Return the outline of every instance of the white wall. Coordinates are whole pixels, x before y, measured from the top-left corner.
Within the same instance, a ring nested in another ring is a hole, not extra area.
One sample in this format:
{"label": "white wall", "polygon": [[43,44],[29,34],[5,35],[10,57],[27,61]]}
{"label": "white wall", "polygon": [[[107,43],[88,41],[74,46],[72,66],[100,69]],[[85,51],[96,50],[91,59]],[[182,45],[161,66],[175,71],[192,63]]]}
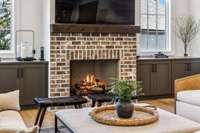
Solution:
{"label": "white wall", "polygon": [[[54,0],[16,0],[16,10],[15,8],[16,16],[16,28],[17,30],[22,29],[31,29],[35,31],[36,37],[36,57],[39,58],[40,52],[39,50],[40,46],[45,46],[46,56],[47,59],[49,59],[49,51],[50,37],[49,39],[50,34],[50,30],[49,25],[54,22]],[[200,19],[200,13],[199,15],[200,10],[199,6],[200,4],[200,0],[171,0],[171,31],[172,55],[181,56],[183,56],[184,51],[182,42],[176,37],[175,30],[175,18],[179,16],[193,15],[196,19]],[[200,50],[200,44],[198,43],[200,40],[200,34],[199,34],[192,43],[192,46],[189,54],[193,56],[199,56]]]}
{"label": "white wall", "polygon": [[[35,33],[35,38],[36,54],[36,58],[39,58],[40,56],[40,48],[41,46],[45,46],[46,52],[47,50],[49,45],[48,36],[50,33],[49,26],[50,24],[50,5],[48,0],[16,0],[15,3],[15,25],[16,23],[15,28],[16,30],[29,29],[34,31]],[[24,39],[22,36],[22,40]],[[47,32],[48,32],[49,32],[48,35]],[[25,39],[27,39],[26,37]]]}
{"label": "white wall", "polygon": [[172,54],[178,56],[183,56],[184,54],[184,49],[183,45],[184,46],[180,40],[176,37],[176,28],[175,19],[180,16],[184,16],[188,15],[188,11],[189,7],[188,5],[190,0],[171,0],[171,36],[172,50]]}
{"label": "white wall", "polygon": [[[197,19],[195,20],[200,20],[200,10],[199,6],[200,4],[200,0],[171,0],[172,2],[172,43],[174,47],[174,55],[179,56],[183,56],[184,52],[184,47],[182,42],[176,37],[175,30],[175,23],[173,22],[176,17],[183,16],[188,16],[190,15],[195,17]],[[199,33],[196,38],[192,41],[188,52],[189,56],[198,57],[200,57],[200,33]]]}
{"label": "white wall", "polygon": [[[192,17],[193,15],[198,22],[200,19],[200,0],[189,0],[189,13]],[[189,53],[191,56],[195,56],[200,57],[200,42],[199,44],[200,40],[200,32],[199,32],[195,39],[192,41],[191,45],[191,49]]]}

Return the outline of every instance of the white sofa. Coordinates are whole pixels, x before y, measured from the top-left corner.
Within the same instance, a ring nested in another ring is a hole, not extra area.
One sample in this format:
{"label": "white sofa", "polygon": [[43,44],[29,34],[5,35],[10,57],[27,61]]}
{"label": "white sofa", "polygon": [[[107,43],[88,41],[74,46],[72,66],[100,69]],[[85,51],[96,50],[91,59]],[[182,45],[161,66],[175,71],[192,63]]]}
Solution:
{"label": "white sofa", "polygon": [[38,131],[38,127],[27,128],[22,117],[21,116],[20,112],[19,114],[20,109],[19,100],[19,92],[18,90],[16,91],[5,93],[0,94],[0,133],[37,133]]}
{"label": "white sofa", "polygon": [[5,111],[1,111],[0,114],[0,133],[37,133],[38,131],[37,127],[27,128],[25,124],[23,119],[18,111],[14,111],[9,110]]}
{"label": "white sofa", "polygon": [[189,119],[200,123],[200,87],[200,74],[196,75],[195,75],[180,79],[176,80],[175,83],[175,89],[176,99],[175,97],[176,111],[175,109],[176,114],[187,118]]}

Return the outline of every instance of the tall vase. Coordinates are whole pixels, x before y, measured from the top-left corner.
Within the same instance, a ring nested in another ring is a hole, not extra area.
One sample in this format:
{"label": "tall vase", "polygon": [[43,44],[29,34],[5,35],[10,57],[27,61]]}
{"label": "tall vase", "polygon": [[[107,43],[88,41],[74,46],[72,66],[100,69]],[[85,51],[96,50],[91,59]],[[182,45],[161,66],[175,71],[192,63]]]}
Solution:
{"label": "tall vase", "polygon": [[188,46],[186,42],[184,45],[184,56],[187,57],[188,56],[187,49]]}

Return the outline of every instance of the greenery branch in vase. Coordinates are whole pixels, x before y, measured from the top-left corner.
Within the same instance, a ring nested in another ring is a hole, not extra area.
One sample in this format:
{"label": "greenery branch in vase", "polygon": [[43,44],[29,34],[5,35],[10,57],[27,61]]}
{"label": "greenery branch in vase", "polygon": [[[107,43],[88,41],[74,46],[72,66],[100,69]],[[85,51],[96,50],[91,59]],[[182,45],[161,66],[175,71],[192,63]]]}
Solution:
{"label": "greenery branch in vase", "polygon": [[132,101],[133,98],[138,96],[142,91],[142,83],[138,81],[119,80],[114,80],[114,81],[111,86],[111,93],[112,93],[116,96],[117,96],[119,100],[118,101],[116,105],[117,115],[118,113],[119,118],[128,118],[132,117],[133,112],[134,108]]}
{"label": "greenery branch in vase", "polygon": [[194,17],[190,16],[186,16],[188,17],[180,17],[176,19],[176,34],[179,39],[184,43],[184,56],[188,56],[187,51],[188,47],[191,42],[196,36],[198,33],[200,29],[200,21],[196,21]]}

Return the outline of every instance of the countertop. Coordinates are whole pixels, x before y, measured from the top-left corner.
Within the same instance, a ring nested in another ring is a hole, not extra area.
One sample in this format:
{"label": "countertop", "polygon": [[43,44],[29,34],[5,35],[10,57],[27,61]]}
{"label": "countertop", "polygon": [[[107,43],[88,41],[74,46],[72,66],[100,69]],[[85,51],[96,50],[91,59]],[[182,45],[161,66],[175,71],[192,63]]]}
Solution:
{"label": "countertop", "polygon": [[141,56],[136,59],[138,60],[179,60],[192,59],[200,59],[200,57],[196,57],[188,56],[187,57],[181,56],[170,56],[167,58],[156,58],[153,56]]}
{"label": "countertop", "polygon": [[0,62],[0,64],[37,64],[44,63],[48,63],[48,61],[35,60],[33,61],[18,61],[15,59],[1,59]]}

